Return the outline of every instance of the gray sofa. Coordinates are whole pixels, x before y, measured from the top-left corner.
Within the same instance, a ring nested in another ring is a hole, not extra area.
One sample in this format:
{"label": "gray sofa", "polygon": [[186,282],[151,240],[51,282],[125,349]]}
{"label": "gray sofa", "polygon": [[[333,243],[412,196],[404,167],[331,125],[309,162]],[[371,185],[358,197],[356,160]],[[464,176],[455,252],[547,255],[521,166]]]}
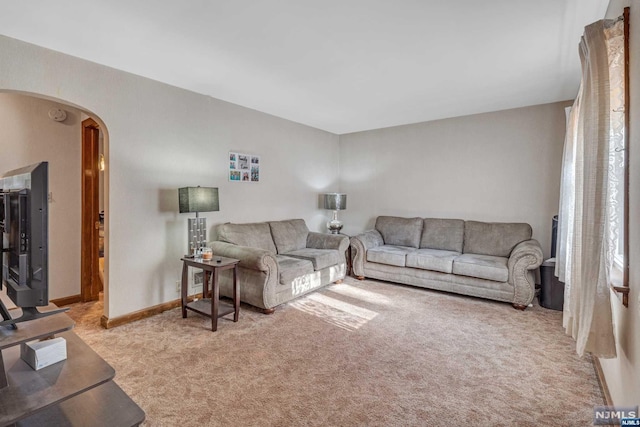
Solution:
{"label": "gray sofa", "polygon": [[353,274],[360,279],[367,277],[512,303],[515,308],[524,309],[532,302],[535,292],[535,270],[542,264],[543,256],[540,244],[531,238],[532,232],[530,225],[522,223],[490,223],[452,219],[418,218],[405,218],[386,216],[376,218],[375,229],[351,238],[353,265]]}
{"label": "gray sofa", "polygon": [[[273,313],[274,307],[333,282],[339,282],[345,277],[346,269],[345,253],[349,246],[349,240],[346,236],[310,232],[303,219],[288,220],[257,223],[235,224],[229,223],[218,226],[218,241],[212,242],[210,246],[215,256],[217,255],[239,259],[238,270],[241,301],[262,309],[266,313]],[[232,297],[232,276],[228,271],[222,273],[219,278],[221,295]]]}

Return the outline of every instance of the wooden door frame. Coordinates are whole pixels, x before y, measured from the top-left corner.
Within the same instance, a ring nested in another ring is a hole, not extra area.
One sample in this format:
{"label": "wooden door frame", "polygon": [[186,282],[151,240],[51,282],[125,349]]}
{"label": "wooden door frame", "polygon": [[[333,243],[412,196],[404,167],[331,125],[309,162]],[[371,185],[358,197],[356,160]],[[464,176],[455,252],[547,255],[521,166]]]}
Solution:
{"label": "wooden door frame", "polygon": [[98,166],[99,154],[99,124],[94,120],[90,118],[82,121],[82,162],[81,167],[82,177],[82,187],[81,254],[81,300],[85,302],[99,299],[100,286],[98,252],[99,248],[99,240],[98,236],[99,220],[99,170]]}

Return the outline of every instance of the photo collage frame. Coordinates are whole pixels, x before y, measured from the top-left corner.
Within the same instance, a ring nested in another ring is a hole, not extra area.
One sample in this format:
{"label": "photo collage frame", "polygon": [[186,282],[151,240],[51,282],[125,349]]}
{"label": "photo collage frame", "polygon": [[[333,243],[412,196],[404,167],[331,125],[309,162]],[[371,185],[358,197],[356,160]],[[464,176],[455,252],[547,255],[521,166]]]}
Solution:
{"label": "photo collage frame", "polygon": [[260,182],[260,157],[253,155],[234,152],[229,152],[229,181],[234,182]]}

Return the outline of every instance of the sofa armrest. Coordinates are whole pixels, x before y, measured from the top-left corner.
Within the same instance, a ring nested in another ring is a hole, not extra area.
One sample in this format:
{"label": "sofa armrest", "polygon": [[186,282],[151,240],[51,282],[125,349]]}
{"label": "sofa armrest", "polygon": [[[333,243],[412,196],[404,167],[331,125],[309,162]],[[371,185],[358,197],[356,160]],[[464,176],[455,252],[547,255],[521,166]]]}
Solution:
{"label": "sofa armrest", "polygon": [[249,269],[267,272],[271,272],[275,267],[277,270],[277,263],[274,253],[261,249],[244,246],[241,246],[225,242],[215,241],[210,244],[214,255],[238,259],[240,260],[239,267],[243,267]]}
{"label": "sofa armrest", "polygon": [[332,234],[313,232],[308,233],[306,248],[323,249],[332,249],[337,250],[343,253],[346,251],[349,246],[349,238],[344,235]]}
{"label": "sofa armrest", "polygon": [[364,263],[366,259],[366,250],[383,245],[384,241],[381,234],[376,230],[369,230],[350,239],[350,242],[352,250],[352,270],[354,275],[364,277]]}
{"label": "sofa armrest", "polygon": [[508,259],[509,281],[514,287],[514,304],[519,305],[529,305],[535,296],[535,277],[534,270],[538,268],[543,262],[543,255],[541,247],[537,240],[531,239],[520,243],[514,247]]}
{"label": "sofa armrest", "polygon": [[[276,289],[279,280],[278,267],[275,253],[265,250],[218,241],[210,243],[214,256],[222,256],[239,259],[238,278],[241,284],[241,300],[257,307],[265,309],[270,309],[278,305],[278,301]],[[227,280],[230,286],[230,276],[224,277],[224,271],[220,282]]]}

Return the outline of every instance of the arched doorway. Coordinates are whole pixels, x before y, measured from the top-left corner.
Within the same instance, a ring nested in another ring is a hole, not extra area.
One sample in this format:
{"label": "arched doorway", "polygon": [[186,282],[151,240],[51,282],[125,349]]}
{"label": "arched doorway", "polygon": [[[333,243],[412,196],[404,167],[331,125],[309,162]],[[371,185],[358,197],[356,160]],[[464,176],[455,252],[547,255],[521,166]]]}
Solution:
{"label": "arched doorway", "polygon": [[[0,161],[0,171],[8,170],[45,160],[49,162],[49,241],[50,245],[49,256],[49,300],[60,306],[82,301],[97,299],[101,289],[108,293],[108,190],[108,172],[100,170],[100,153],[105,160],[108,154],[108,133],[105,125],[96,114],[66,101],[33,93],[0,90],[0,121],[4,120],[0,129],[1,148],[3,155]],[[96,192],[99,208],[93,209],[98,220],[97,228],[104,232],[102,251],[105,268],[104,274],[100,274],[99,262],[94,262],[96,279],[89,293],[83,290],[83,271],[81,267],[86,258],[98,260],[100,252],[100,238],[96,239],[98,244],[97,249],[89,256],[82,248],[83,210],[86,205],[82,187],[86,175],[83,165],[83,137],[85,120],[90,120],[100,131],[98,135],[99,149],[93,153],[98,187]],[[54,114],[56,110],[62,110],[65,114]]]}

